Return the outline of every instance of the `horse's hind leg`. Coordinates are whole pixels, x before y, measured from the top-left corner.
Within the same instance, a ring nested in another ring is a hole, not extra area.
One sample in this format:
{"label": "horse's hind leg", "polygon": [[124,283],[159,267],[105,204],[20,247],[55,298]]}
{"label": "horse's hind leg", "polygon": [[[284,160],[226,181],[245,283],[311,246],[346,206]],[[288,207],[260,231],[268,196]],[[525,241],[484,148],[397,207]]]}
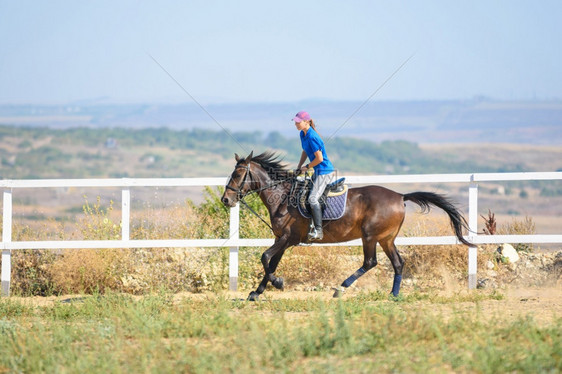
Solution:
{"label": "horse's hind leg", "polygon": [[363,245],[364,259],[363,266],[360,268],[343,282],[340,288],[335,291],[333,297],[340,297],[344,291],[354,283],[354,282],[368,271],[377,265],[376,254],[376,247],[377,241],[372,238],[363,237]]}
{"label": "horse's hind leg", "polygon": [[394,237],[393,237],[380,241],[381,246],[386,254],[390,260],[393,267],[395,273],[393,285],[391,293],[395,298],[399,294],[402,277],[402,273],[404,262],[397,250],[397,249],[394,243]]}

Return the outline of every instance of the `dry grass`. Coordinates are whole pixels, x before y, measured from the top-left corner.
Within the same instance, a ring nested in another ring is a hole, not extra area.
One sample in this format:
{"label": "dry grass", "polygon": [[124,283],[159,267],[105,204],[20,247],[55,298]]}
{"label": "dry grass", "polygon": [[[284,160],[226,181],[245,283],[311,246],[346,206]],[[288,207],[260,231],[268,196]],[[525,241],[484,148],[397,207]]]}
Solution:
{"label": "dry grass", "polygon": [[108,290],[120,290],[120,274],[122,274],[127,261],[127,254],[121,250],[109,249],[81,249],[77,250],[65,250],[61,255],[56,257],[52,264],[47,268],[54,288],[61,293],[85,293],[90,294],[96,292],[104,293]]}
{"label": "dry grass", "polygon": [[[439,287],[456,283],[464,282],[466,278],[468,258],[468,250],[466,246],[462,245],[433,245],[431,246],[407,246],[400,249],[405,262],[403,273],[404,278],[414,279],[418,285],[422,285]],[[452,235],[452,231],[448,219],[442,215],[425,215],[420,218],[418,218],[409,226],[404,228],[403,232],[404,236],[445,236]],[[483,268],[485,263],[480,255],[478,261],[479,267]]]}
{"label": "dry grass", "polygon": [[337,246],[329,247],[305,246],[290,248],[285,254],[279,267],[279,273],[284,275],[289,284],[296,286],[307,285],[312,288],[316,287],[321,288],[325,284],[335,285],[335,282],[340,282],[354,271],[362,264],[362,258],[357,257],[362,253],[359,247],[343,247]]}
{"label": "dry grass", "polygon": [[[12,292],[23,295],[39,295],[69,293],[88,293],[113,291],[140,294],[165,289],[173,292],[219,290],[228,288],[228,248],[209,249],[163,248],[146,249],[121,249],[40,251],[36,250],[14,251],[12,278]],[[148,208],[133,218],[131,228],[131,237],[136,239],[199,238],[227,237],[229,223],[228,212],[217,199],[217,193],[208,191],[208,199],[198,207],[190,202],[172,207],[156,209]],[[289,248],[276,271],[291,287],[320,288],[336,285],[361,266],[363,260],[361,247],[313,247]],[[405,261],[404,278],[415,281],[418,287],[441,287],[448,284],[466,282],[468,248],[462,245],[448,246],[410,246],[398,248]],[[94,204],[84,203],[85,217],[79,223],[81,233],[84,239],[113,239],[120,236],[120,225],[114,218],[112,203],[102,208],[99,199]],[[246,290],[254,288],[264,275],[260,257],[265,248],[240,248],[239,289]],[[404,236],[431,236],[452,235],[448,219],[442,215],[423,215],[409,220],[402,231]],[[270,230],[246,210],[241,211],[241,237],[271,237]],[[368,273],[360,283],[369,285],[369,279],[386,288],[392,273],[391,264],[379,248],[378,254],[379,266]],[[15,240],[47,240],[52,234],[14,225]],[[515,221],[500,227],[499,232],[514,233],[528,233],[532,226],[532,220],[527,217],[524,222]],[[483,271],[488,260],[495,261],[493,246],[479,248],[478,263],[479,271]],[[60,238],[64,239],[64,227],[60,226]]]}
{"label": "dry grass", "polygon": [[[512,217],[511,221],[505,224],[501,225],[498,231],[498,235],[532,235],[536,233],[536,225],[531,217],[525,216],[525,218],[520,220]],[[515,249],[518,251],[522,251],[529,252],[533,250],[533,245],[526,243],[520,243],[515,245]]]}

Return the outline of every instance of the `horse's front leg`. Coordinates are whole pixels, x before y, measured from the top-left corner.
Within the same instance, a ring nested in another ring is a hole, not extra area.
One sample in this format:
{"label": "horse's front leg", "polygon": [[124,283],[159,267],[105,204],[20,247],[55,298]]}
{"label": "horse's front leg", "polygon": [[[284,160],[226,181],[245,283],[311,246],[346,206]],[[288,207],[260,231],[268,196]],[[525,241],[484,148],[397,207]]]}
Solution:
{"label": "horse's front leg", "polygon": [[282,290],[284,286],[284,279],[281,277],[277,277],[274,275],[275,269],[283,254],[284,250],[277,254],[271,259],[270,264],[270,268],[271,272],[269,274],[265,274],[256,291],[252,291],[247,299],[251,301],[256,301],[260,295],[264,292],[266,288],[268,283],[271,282],[274,287]]}
{"label": "horse's front leg", "polygon": [[259,296],[264,292],[269,281],[271,284],[278,289],[283,289],[283,278],[274,276],[274,273],[287,247],[287,241],[279,239],[271,247],[263,253],[261,259],[264,269],[265,274],[256,291],[252,291],[247,300],[253,301],[257,300]]}

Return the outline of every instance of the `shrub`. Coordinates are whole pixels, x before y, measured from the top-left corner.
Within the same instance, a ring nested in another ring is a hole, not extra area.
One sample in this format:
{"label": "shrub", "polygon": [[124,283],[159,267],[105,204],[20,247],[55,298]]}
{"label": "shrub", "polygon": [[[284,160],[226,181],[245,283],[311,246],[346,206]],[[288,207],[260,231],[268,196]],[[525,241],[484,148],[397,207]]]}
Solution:
{"label": "shrub", "polygon": [[[525,219],[520,220],[513,218],[511,222],[500,226],[498,230],[498,235],[532,235],[536,233],[536,227],[534,222],[531,217],[525,216]],[[534,249],[532,244],[528,243],[518,243],[513,247],[518,251],[530,252]]]}
{"label": "shrub", "polygon": [[220,200],[221,194],[220,188],[213,190],[212,188],[207,186],[204,191],[205,197],[204,201],[199,206],[195,205],[192,201],[188,200],[187,204],[193,211],[194,215],[199,218],[198,225],[192,225],[191,233],[193,238],[205,239],[210,238],[224,238],[228,237],[229,231],[229,211]]}
{"label": "shrub", "polygon": [[[45,296],[57,293],[56,283],[52,279],[50,268],[57,258],[59,252],[51,250],[28,250],[12,250],[11,291],[15,294],[26,296],[36,295]],[[65,235],[65,229],[62,224],[49,221],[44,223],[41,229],[35,230],[25,224],[25,227],[14,222],[12,236],[15,241],[56,240],[64,239]],[[54,226],[57,233],[53,238],[52,230],[47,226]]]}
{"label": "shrub", "polygon": [[66,250],[59,256],[55,260],[48,269],[55,293],[85,293],[89,294],[97,292],[103,293],[109,290],[123,291],[120,276],[123,272],[122,266],[126,266],[126,254],[120,249],[73,249],[71,250]]}
{"label": "shrub", "polygon": [[112,240],[121,238],[121,224],[114,223],[109,214],[113,211],[113,201],[110,201],[108,209],[101,207],[99,195],[97,198],[97,202],[91,206],[85,196],[86,201],[83,209],[85,217],[81,219],[80,230],[85,241],[86,240]]}
{"label": "shrub", "polygon": [[56,284],[53,280],[51,274],[51,267],[57,255],[51,250],[31,250],[18,250],[12,251],[12,271],[11,278],[13,285],[12,290],[17,294],[24,296],[38,295],[45,296],[57,293]]}

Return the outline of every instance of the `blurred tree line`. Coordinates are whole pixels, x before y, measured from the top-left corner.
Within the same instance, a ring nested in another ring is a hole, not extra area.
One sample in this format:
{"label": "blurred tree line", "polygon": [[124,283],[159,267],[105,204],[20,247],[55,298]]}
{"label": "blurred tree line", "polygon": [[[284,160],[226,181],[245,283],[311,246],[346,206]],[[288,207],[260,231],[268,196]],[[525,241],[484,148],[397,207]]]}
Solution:
{"label": "blurred tree line", "polygon": [[[296,137],[288,138],[278,132],[231,132],[202,129],[174,130],[165,127],[132,129],[128,128],[94,128],[86,127],[59,129],[44,127],[0,126],[0,141],[1,167],[0,178],[73,177],[103,176],[104,165],[117,161],[117,157],[108,152],[106,148],[117,148],[120,153],[149,148],[166,150],[166,155],[155,154],[149,161],[164,163],[166,158],[175,151],[197,151],[197,157],[219,156],[229,161],[235,152],[242,156],[253,150],[255,154],[272,149],[278,151],[289,165],[296,164],[301,153],[300,140]],[[393,174],[495,172],[526,171],[523,166],[492,165],[475,161],[460,161],[453,157],[439,157],[421,149],[416,143],[399,140],[376,143],[364,139],[337,137],[326,141],[329,155],[337,168],[345,172],[372,174],[376,173]],[[152,165],[154,177],[170,175],[158,173],[158,168]],[[143,157],[138,157],[143,161],[147,160],[146,151]],[[70,167],[81,170],[70,171]],[[82,149],[76,151],[77,146]]]}

